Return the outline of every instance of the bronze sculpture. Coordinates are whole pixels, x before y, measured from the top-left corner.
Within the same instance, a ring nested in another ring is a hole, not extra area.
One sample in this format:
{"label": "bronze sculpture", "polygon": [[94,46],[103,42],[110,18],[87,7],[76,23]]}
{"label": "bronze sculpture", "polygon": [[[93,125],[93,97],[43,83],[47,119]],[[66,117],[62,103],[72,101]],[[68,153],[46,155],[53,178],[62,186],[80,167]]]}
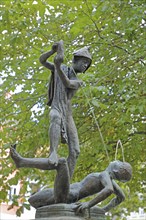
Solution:
{"label": "bronze sculpture", "polygon": [[[115,181],[118,180],[122,182],[126,182],[130,180],[132,175],[132,169],[129,163],[118,161],[111,162],[105,170],[99,173],[91,173],[79,182],[70,184],[70,180],[73,174],[77,158],[80,152],[77,130],[72,116],[71,103],[72,98],[82,83],[77,77],[77,73],[83,73],[90,67],[92,60],[88,47],[85,47],[73,53],[73,58],[72,67],[69,67],[63,64],[64,54],[63,41],[58,42],[53,44],[52,49],[40,56],[40,61],[47,69],[51,70],[51,76],[48,93],[49,99],[47,104],[51,106],[50,115],[50,126],[49,130],[50,144],[50,153],[49,158],[23,158],[15,149],[16,145],[12,145],[10,149],[10,154],[17,168],[35,168],[43,170],[56,170],[57,172],[53,189],[46,189],[36,193],[30,197],[29,202],[33,207],[37,208],[49,205],[62,203],[69,204],[73,204],[74,210],[78,213],[84,211],[85,209],[89,209],[105,199],[114,193],[116,196],[110,203],[100,209],[105,213],[122,202],[125,198],[124,193]],[[60,137],[63,143],[67,143],[69,151],[68,158],[59,158],[57,153]],[[95,198],[88,202],[82,203],[75,203],[82,199],[90,196],[96,194],[98,195]],[[55,53],[57,53],[54,59],[54,63],[47,62],[47,59]]]}

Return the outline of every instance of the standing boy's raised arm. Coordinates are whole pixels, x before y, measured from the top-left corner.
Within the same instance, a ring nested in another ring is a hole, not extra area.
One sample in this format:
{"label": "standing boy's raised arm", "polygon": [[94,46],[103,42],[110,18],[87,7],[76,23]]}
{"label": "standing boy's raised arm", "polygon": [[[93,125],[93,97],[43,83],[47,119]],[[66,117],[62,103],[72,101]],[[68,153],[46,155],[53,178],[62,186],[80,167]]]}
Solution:
{"label": "standing boy's raised arm", "polygon": [[50,62],[47,61],[47,59],[51,56],[56,52],[57,52],[58,47],[58,43],[54,43],[51,50],[45,53],[40,56],[39,60],[43,66],[44,66],[54,72],[54,64]]}
{"label": "standing boy's raised arm", "polygon": [[63,63],[64,57],[64,51],[63,42],[62,40],[58,42],[57,54],[54,59],[55,69],[56,67],[57,72],[65,87],[68,88],[77,90],[82,84],[82,81],[77,79],[75,80],[70,80],[67,76],[63,71],[61,68],[61,64]]}

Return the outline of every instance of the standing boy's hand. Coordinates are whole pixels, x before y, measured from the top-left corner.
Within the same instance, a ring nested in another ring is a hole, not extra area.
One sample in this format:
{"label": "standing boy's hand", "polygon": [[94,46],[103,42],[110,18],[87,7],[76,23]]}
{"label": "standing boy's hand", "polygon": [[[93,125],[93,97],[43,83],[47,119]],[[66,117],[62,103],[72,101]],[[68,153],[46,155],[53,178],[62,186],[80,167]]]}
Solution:
{"label": "standing boy's hand", "polygon": [[57,49],[57,54],[54,59],[54,63],[57,65],[61,65],[62,61],[63,63],[64,57],[64,50],[63,41],[61,40],[56,44],[58,45],[54,44],[54,49],[58,48]]}
{"label": "standing boy's hand", "polygon": [[54,43],[52,47],[52,51],[53,53],[57,52],[58,48],[58,42]]}

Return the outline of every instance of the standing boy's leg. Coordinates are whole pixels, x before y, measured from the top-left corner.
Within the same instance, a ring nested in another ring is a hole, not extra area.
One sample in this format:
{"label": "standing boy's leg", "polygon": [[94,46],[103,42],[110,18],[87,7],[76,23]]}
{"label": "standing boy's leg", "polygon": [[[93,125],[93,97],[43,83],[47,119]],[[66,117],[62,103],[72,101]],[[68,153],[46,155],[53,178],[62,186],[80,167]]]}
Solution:
{"label": "standing boy's leg", "polygon": [[78,158],[80,152],[78,136],[77,130],[72,116],[71,114],[69,117],[68,115],[67,126],[68,143],[69,151],[69,155],[67,159],[68,163],[69,170],[70,174],[70,178],[71,178],[74,172],[75,167],[77,158]]}
{"label": "standing boy's leg", "polygon": [[57,153],[58,146],[61,132],[61,117],[59,112],[55,109],[51,109],[50,114],[50,126],[49,130],[50,146],[50,150],[49,163],[53,164],[57,166],[58,162],[58,158]]}

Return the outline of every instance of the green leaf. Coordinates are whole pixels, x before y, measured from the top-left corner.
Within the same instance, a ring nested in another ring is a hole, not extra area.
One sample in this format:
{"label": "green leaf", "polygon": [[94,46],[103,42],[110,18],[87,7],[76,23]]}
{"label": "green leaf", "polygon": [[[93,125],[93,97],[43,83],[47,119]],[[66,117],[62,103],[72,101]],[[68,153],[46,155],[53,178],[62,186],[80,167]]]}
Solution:
{"label": "green leaf", "polygon": [[24,203],[23,202],[23,206],[28,210],[30,210],[30,204]]}
{"label": "green leaf", "polygon": [[92,104],[97,107],[100,107],[99,102],[95,100],[92,100]]}

